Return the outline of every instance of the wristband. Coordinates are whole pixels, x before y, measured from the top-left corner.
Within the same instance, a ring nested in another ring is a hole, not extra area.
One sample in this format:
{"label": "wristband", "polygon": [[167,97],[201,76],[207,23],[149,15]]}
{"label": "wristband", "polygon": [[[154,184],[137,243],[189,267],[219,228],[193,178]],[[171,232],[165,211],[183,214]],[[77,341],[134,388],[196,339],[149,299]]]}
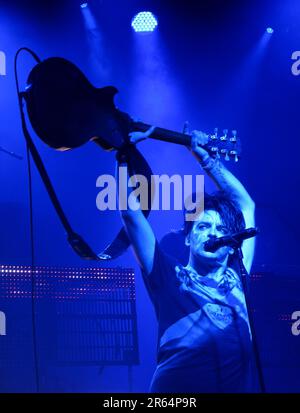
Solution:
{"label": "wristband", "polygon": [[204,170],[211,170],[216,164],[216,160],[210,157],[207,157],[201,161],[200,162],[201,165]]}

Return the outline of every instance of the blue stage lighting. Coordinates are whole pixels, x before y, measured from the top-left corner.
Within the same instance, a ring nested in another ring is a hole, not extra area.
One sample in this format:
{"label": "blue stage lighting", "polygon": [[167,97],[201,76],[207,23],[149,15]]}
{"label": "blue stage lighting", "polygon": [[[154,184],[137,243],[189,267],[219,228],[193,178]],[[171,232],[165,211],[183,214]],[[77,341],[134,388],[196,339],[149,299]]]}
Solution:
{"label": "blue stage lighting", "polygon": [[88,3],[83,3],[79,6],[82,8],[86,8],[88,5]]}
{"label": "blue stage lighting", "polygon": [[154,31],[158,24],[157,20],[154,15],[150,12],[138,12],[140,13],[136,14],[132,20],[131,25],[135,32],[150,32]]}
{"label": "blue stage lighting", "polygon": [[266,29],[267,33],[272,34],[274,32],[273,28],[269,27]]}

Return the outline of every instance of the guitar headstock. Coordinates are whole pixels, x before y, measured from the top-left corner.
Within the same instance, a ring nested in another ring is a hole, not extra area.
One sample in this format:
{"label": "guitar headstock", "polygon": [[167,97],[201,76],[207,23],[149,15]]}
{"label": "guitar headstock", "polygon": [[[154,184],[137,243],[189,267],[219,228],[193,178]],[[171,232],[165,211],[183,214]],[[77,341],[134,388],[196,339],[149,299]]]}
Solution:
{"label": "guitar headstock", "polygon": [[221,158],[227,161],[233,160],[234,162],[238,162],[240,157],[241,149],[240,139],[238,138],[236,130],[232,130],[231,133],[228,133],[228,129],[224,129],[223,133],[219,134],[218,128],[215,128],[213,134],[209,135],[209,140],[205,147],[210,153],[210,155],[216,158]]}

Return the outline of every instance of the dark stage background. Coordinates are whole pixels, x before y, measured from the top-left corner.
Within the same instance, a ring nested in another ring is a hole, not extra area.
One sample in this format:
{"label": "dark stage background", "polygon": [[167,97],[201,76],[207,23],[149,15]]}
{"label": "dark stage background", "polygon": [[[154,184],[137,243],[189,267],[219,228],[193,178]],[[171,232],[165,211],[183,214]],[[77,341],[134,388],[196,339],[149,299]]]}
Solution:
{"label": "dark stage background", "polygon": [[[31,265],[29,214],[28,178],[25,144],[21,129],[14,79],[13,58],[18,48],[26,46],[34,50],[42,59],[52,56],[65,57],[79,66],[95,86],[115,85],[119,90],[116,101],[118,107],[145,122],[180,131],[185,120],[189,120],[191,128],[211,132],[215,126],[237,129],[242,142],[243,152],[240,164],[230,164],[230,169],[243,182],[256,203],[257,225],[260,229],[253,271],[256,275],[252,291],[259,341],[262,351],[267,391],[300,392],[299,336],[293,336],[291,330],[291,314],[300,309],[299,288],[299,150],[299,105],[300,77],[292,74],[292,53],[300,48],[300,4],[298,0],[230,1],[157,1],[91,0],[88,7],[90,15],[80,8],[81,1],[0,1],[0,49],[6,55],[6,74],[0,76],[0,146],[24,156],[22,162],[0,151],[0,265]],[[35,137],[35,142],[45,163],[66,213],[75,228],[98,252],[109,243],[120,227],[118,212],[100,212],[96,207],[96,178],[102,174],[114,174],[114,154],[103,151],[91,143],[69,152],[59,153],[47,147]],[[62,367],[52,374],[41,365],[39,370],[40,390],[45,391],[98,392],[147,391],[155,365],[156,333],[155,316],[132,254],[128,252],[116,261],[99,264],[103,267],[133,268],[135,272],[136,301],[139,359],[129,372],[126,366],[89,365]],[[35,168],[32,168],[35,260],[37,265],[86,267],[90,264],[82,261],[71,249]],[[20,321],[23,309],[19,301],[11,299],[12,318],[6,313],[6,336],[0,336],[0,354],[5,339],[17,343],[8,357],[18,360],[10,365],[2,362],[0,391],[36,392],[32,342],[22,343],[22,337],[31,337],[30,317],[24,324]],[[183,147],[150,140],[139,145],[155,174],[201,174],[196,162]],[[172,229],[181,228],[182,211],[152,212],[150,219],[158,239]],[[151,36],[134,33],[130,26],[131,18],[140,10],[150,10],[158,17],[159,27]],[[34,62],[25,53],[19,59],[19,75],[22,88]],[[51,332],[43,327],[48,318],[37,324],[37,334],[52,340]],[[0,300],[0,311],[6,311],[3,296]],[[212,183],[205,180],[206,190],[213,191]],[[10,335],[15,330],[13,323],[18,326],[17,339]],[[265,32],[269,25],[274,29],[273,35]]]}

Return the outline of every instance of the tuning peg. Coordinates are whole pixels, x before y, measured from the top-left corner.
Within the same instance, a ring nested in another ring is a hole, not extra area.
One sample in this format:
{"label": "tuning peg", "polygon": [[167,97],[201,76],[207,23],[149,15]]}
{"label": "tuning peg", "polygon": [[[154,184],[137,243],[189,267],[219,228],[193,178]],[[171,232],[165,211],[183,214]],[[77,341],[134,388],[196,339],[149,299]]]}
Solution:
{"label": "tuning peg", "polygon": [[217,139],[218,129],[219,128],[215,128],[214,131],[215,132],[211,135],[210,136],[211,141],[212,140],[216,140]]}
{"label": "tuning peg", "polygon": [[226,141],[227,139],[228,129],[224,129],[223,132],[223,136],[221,137],[220,138],[221,141]]}
{"label": "tuning peg", "polygon": [[227,150],[225,156],[225,161],[229,161],[230,159],[228,152]]}
{"label": "tuning peg", "polygon": [[214,155],[216,157],[220,156],[219,155],[218,151],[219,151],[218,147],[214,146],[210,148],[210,150],[213,156]]}
{"label": "tuning peg", "polygon": [[237,151],[233,150],[231,152],[230,150],[230,155],[233,156],[234,156],[234,161],[237,162],[238,162],[239,158],[238,160],[238,155]]}
{"label": "tuning peg", "polygon": [[214,132],[212,138],[214,139],[218,139],[218,128],[214,128]]}
{"label": "tuning peg", "polygon": [[230,139],[231,142],[236,142],[237,140],[237,131],[236,130],[232,130],[232,137]]}

